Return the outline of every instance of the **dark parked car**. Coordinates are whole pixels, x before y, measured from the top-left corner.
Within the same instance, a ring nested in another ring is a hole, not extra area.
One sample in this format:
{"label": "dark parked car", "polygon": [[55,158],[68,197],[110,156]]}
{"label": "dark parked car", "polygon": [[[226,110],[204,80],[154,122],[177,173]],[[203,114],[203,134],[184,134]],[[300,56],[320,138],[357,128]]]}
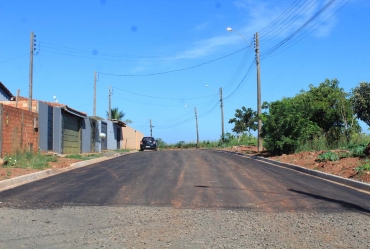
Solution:
{"label": "dark parked car", "polygon": [[156,140],[152,137],[143,137],[142,141],[140,143],[140,151],[142,151],[146,149],[154,150],[157,151],[158,146]]}

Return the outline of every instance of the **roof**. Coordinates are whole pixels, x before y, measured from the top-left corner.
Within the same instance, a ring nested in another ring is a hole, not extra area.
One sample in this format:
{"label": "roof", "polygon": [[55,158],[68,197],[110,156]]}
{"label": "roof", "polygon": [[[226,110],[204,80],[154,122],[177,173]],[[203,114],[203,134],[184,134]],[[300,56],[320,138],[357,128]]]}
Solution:
{"label": "roof", "polygon": [[111,121],[116,124],[117,124],[122,127],[126,127],[126,123],[125,123],[120,120],[112,119]]}
{"label": "roof", "polygon": [[[86,117],[87,115],[86,113],[78,111],[64,104],[63,104],[52,102],[37,100],[44,103],[50,106],[54,107],[58,107],[64,110],[65,111],[77,116],[82,117]],[[19,96],[18,100],[21,101],[28,101],[28,98],[20,96]],[[32,99],[35,100],[37,99]]]}
{"label": "roof", "polygon": [[0,89],[2,89],[6,94],[10,96],[10,98],[14,98],[14,96],[5,86],[1,81],[0,83]]}

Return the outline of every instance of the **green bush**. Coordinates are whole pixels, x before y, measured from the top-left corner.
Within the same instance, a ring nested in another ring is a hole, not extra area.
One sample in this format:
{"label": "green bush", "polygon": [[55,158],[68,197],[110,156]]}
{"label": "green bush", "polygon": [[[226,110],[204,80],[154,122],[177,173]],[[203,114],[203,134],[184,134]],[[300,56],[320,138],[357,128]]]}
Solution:
{"label": "green bush", "polygon": [[358,172],[359,173],[363,173],[365,171],[370,171],[370,164],[369,160],[366,160],[365,163],[355,168],[354,170]]}
{"label": "green bush", "polygon": [[339,160],[339,156],[335,153],[330,151],[323,153],[318,156],[318,160],[321,161],[337,161]]}

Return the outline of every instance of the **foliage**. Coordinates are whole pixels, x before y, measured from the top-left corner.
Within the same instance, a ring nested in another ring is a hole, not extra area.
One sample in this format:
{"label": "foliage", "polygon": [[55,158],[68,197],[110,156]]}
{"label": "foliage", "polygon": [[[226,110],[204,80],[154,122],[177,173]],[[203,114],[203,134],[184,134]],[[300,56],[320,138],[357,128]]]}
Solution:
{"label": "foliage", "polygon": [[235,117],[231,119],[230,119],[228,123],[234,123],[234,128],[232,128],[232,131],[236,133],[242,133],[246,131],[250,134],[251,134],[251,130],[255,131],[258,127],[257,120],[257,112],[254,111],[250,108],[246,109],[243,105],[240,111],[240,109],[236,109]]}
{"label": "foliage", "polygon": [[339,81],[335,79],[331,81],[327,79],[317,87],[310,84],[308,92],[303,91],[299,94],[292,98],[283,98],[282,100],[269,103],[264,103],[263,108],[269,110],[261,116],[263,122],[262,135],[265,140],[264,146],[269,150],[275,153],[293,153],[301,149],[316,146],[331,148],[342,144],[344,145],[349,143],[353,134],[361,130],[355,117],[348,94],[341,88],[339,88]]}
{"label": "foliage", "polygon": [[365,163],[355,168],[354,170],[358,172],[359,173],[363,173],[365,171],[370,171],[370,164],[369,160],[366,160]]}
{"label": "foliage", "polygon": [[359,119],[366,123],[369,127],[370,125],[370,83],[366,82],[360,82],[358,86],[353,89],[352,88],[352,93],[351,100],[353,105],[354,111]]}
{"label": "foliage", "polygon": [[282,100],[269,103],[264,103],[263,108],[269,110],[269,114],[265,113],[261,116],[263,122],[262,135],[265,141],[264,148],[278,154],[285,153],[292,153],[297,149],[301,142],[309,139],[313,139],[319,132],[320,130],[317,124],[309,120],[309,117],[304,112],[304,106],[299,99],[289,98],[285,98]]}
{"label": "foliage", "polygon": [[96,158],[102,157],[102,153],[97,153],[99,154],[70,154],[66,156],[66,158],[70,158],[82,160],[88,160]]}
{"label": "foliage", "polygon": [[166,143],[160,138],[156,138],[156,141],[159,148],[165,148],[166,147]]}
{"label": "foliage", "polygon": [[[123,120],[122,119],[125,115],[126,114],[121,111],[120,112],[117,106],[116,108],[112,108],[111,111],[111,119],[119,120]],[[107,110],[106,115],[108,119],[109,117],[109,113]]]}
{"label": "foliage", "polygon": [[321,161],[337,161],[339,160],[339,156],[335,153],[330,151],[323,153],[318,156],[318,160]]}
{"label": "foliage", "polygon": [[7,164],[2,167],[6,167],[21,168],[40,169],[41,170],[49,167],[49,162],[53,162],[58,161],[56,157],[52,155],[48,155],[40,153],[41,152],[34,153],[27,151],[18,151],[14,154],[9,155],[5,155],[4,160],[8,162]]}
{"label": "foliage", "polygon": [[350,154],[354,157],[360,157],[364,156],[364,151],[366,147],[361,145],[359,145],[354,147],[353,147],[350,152],[352,153]]}

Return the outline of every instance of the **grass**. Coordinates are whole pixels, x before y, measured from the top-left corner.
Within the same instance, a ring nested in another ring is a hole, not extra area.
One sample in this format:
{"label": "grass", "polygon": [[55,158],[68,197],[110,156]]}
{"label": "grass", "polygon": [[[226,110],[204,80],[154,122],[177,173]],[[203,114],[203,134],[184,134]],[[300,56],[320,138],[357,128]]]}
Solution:
{"label": "grass", "polygon": [[363,164],[359,166],[354,169],[356,171],[360,174],[362,174],[367,171],[370,171],[370,162],[367,158],[367,160],[365,160]]}
{"label": "grass", "polygon": [[103,156],[102,153],[99,153],[95,154],[71,154],[66,156],[66,158],[70,158],[82,160],[88,160],[101,157]]}
{"label": "grass", "polygon": [[26,151],[19,151],[14,154],[10,155],[5,155],[4,159],[8,163],[2,167],[13,168],[26,168],[33,169],[42,170],[46,168],[49,168],[49,162],[55,162],[57,161],[57,157],[53,155],[48,155],[40,153],[34,153]]}

